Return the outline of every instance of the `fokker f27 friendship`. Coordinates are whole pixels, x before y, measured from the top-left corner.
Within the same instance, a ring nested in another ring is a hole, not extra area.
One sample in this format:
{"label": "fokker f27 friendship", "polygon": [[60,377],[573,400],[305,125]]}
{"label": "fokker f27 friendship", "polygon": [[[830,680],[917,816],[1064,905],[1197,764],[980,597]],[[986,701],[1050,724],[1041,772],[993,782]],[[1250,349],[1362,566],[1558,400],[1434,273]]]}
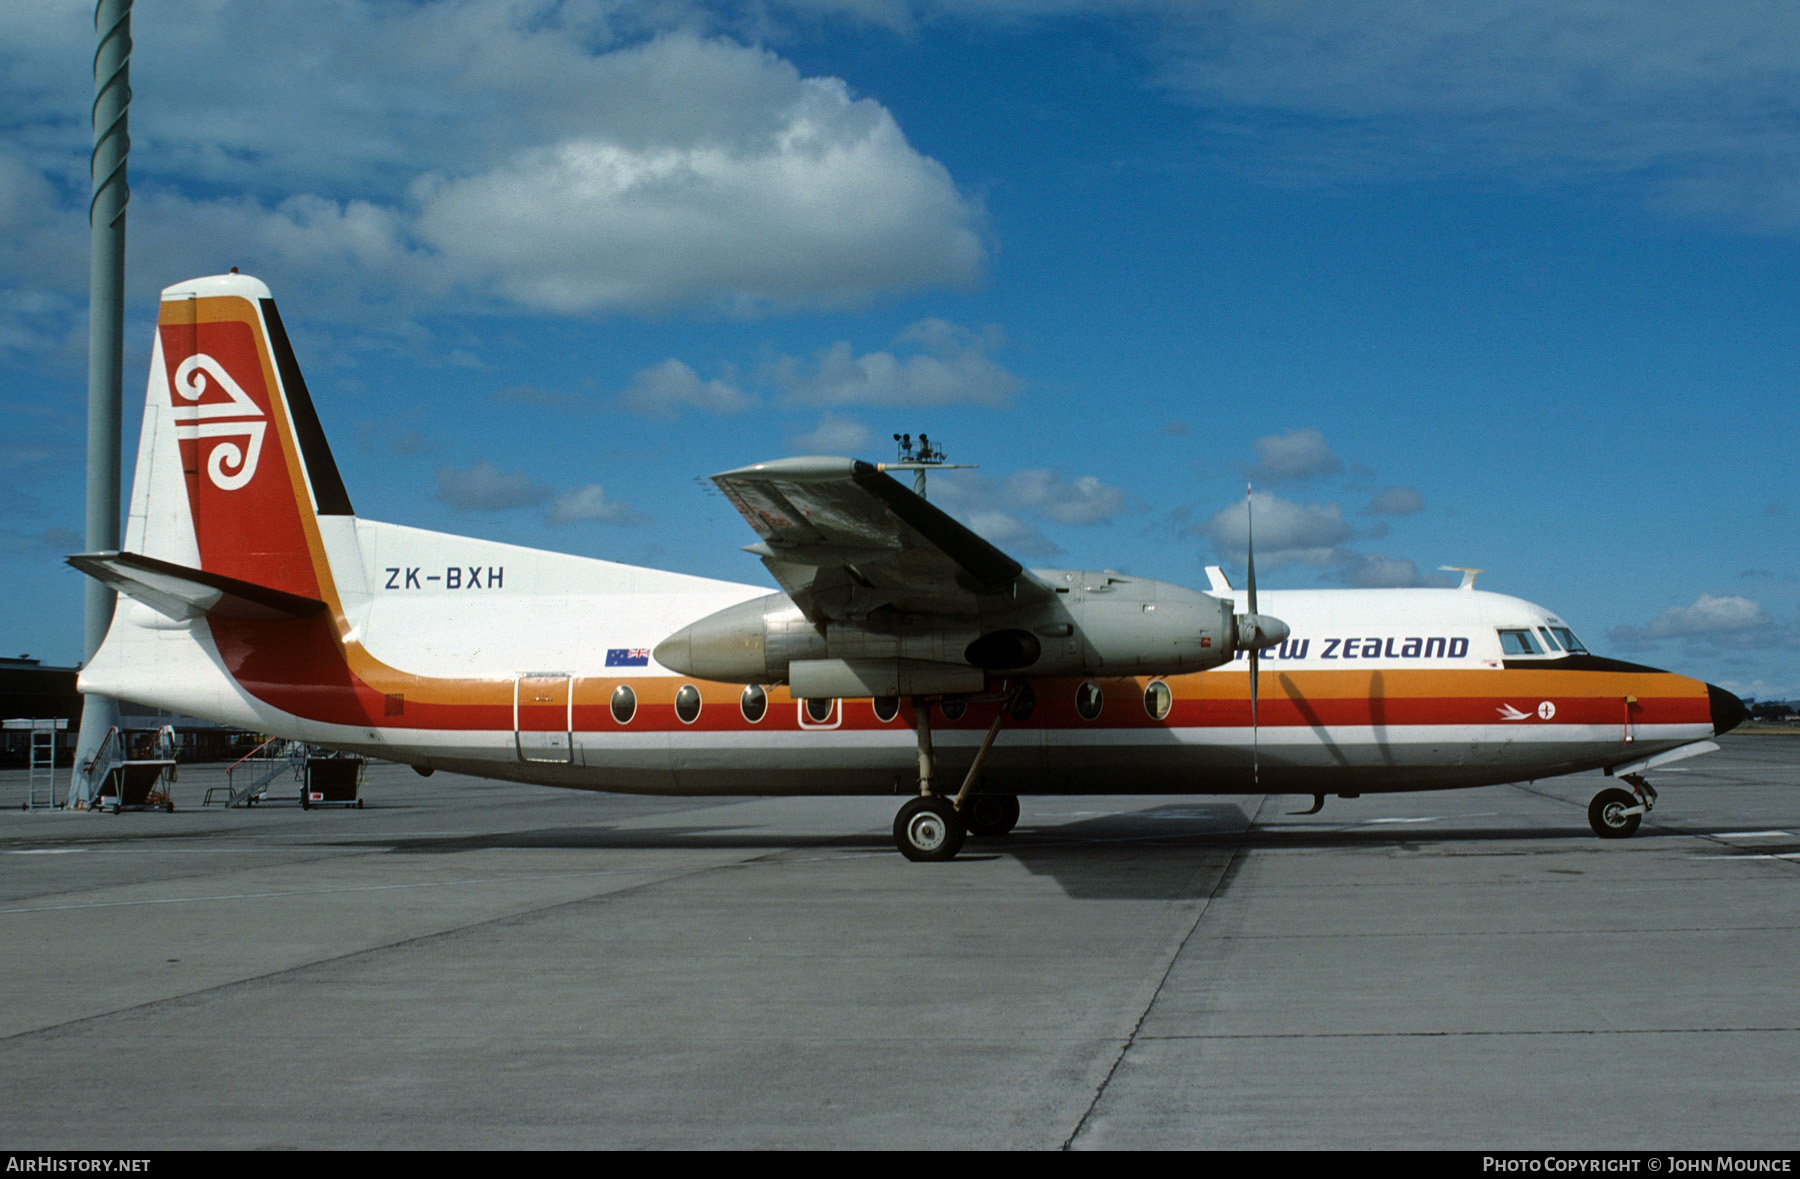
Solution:
{"label": "fokker f27 friendship", "polygon": [[1027,569],[869,462],[793,457],[713,477],[758,535],[753,545],[780,591],[379,523],[355,515],[268,288],[238,273],[185,282],[163,291],[123,551],[71,556],[70,562],[121,593],[106,641],[80,677],[80,689],[415,766],[578,789],[693,795],[909,794],[893,825],[897,847],[913,860],[951,859],[969,835],[1004,836],[1019,818],[1019,795],[1038,793],[1298,793],[1316,796],[1483,786],[1602,768],[1631,787],[1602,789],[1588,812],[1598,835],[1629,836],[1655,800],[1643,771],[1706,750],[1744,715],[1736,696],[1688,677],[1590,655],[1560,617],[1521,599],[1463,588],[1285,591],[1239,593],[1214,569],[1208,592],[1108,571]]}

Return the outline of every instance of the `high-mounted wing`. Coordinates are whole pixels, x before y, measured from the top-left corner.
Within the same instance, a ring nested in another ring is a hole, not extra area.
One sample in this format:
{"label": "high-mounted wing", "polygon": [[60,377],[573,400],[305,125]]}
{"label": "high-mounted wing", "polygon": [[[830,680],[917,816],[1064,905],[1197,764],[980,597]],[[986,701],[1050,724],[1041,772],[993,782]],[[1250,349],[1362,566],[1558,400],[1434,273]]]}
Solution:
{"label": "high-mounted wing", "polygon": [[983,599],[1016,596],[1021,583],[1036,584],[1016,561],[870,463],[844,458],[795,458],[755,465],[713,476],[713,480],[762,539],[745,550],[758,554],[792,600],[815,623],[862,617],[886,606],[907,614],[979,615]]}

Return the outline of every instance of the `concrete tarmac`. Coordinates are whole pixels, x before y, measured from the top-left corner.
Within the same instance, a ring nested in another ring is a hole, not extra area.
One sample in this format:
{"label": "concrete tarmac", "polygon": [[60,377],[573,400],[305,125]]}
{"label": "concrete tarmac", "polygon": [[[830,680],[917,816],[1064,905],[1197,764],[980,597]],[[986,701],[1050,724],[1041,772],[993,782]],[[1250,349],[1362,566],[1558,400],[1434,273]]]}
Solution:
{"label": "concrete tarmac", "polygon": [[220,768],[184,767],[173,814],[23,812],[24,771],[0,772],[0,1135],[6,1149],[601,1147],[1795,1149],[1800,1082],[1800,737],[1732,734],[1721,751],[1653,773],[1662,801],[1633,840],[1599,841],[1584,820],[1598,775],[1478,790],[1330,800],[1322,815],[1290,816],[1310,800],[1287,797],[1026,797],[1020,829],[943,865],[909,864],[890,845],[895,799],[653,799],[573,793],[371,766],[362,810],[302,810],[291,801],[232,811],[198,806]]}

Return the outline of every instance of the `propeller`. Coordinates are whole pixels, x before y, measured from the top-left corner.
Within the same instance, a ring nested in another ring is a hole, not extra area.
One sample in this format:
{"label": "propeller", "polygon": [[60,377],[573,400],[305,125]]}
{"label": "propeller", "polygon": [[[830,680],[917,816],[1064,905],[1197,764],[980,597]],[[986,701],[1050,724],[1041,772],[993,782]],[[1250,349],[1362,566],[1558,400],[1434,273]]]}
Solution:
{"label": "propeller", "polygon": [[1259,676],[1261,651],[1285,641],[1291,633],[1287,624],[1279,619],[1259,614],[1254,559],[1253,520],[1253,489],[1247,484],[1246,501],[1246,526],[1248,581],[1248,613],[1236,617],[1238,645],[1248,652],[1253,738],[1253,786],[1260,785]]}

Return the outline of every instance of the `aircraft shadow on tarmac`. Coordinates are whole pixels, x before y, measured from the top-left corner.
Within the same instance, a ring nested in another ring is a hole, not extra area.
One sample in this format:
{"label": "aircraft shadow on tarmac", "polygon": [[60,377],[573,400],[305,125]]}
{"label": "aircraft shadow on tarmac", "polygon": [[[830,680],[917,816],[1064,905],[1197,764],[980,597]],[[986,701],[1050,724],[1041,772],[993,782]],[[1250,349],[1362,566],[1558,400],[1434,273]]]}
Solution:
{"label": "aircraft shadow on tarmac", "polygon": [[[1053,877],[1069,896],[1086,899],[1196,899],[1219,894],[1230,882],[1219,873],[1242,850],[1277,850],[1435,852],[1439,854],[1531,854],[1527,845],[1578,845],[1579,851],[1608,851],[1584,824],[1552,827],[1455,826],[1445,821],[1402,829],[1385,825],[1248,827],[1243,809],[1232,803],[1185,802],[1161,807],[1083,817],[1062,824],[1025,824],[1005,838],[971,838],[956,862],[912,866],[920,873],[958,874],[957,870],[1011,857],[1035,875]],[[402,855],[441,855],[493,849],[568,850],[723,850],[753,852],[828,851],[895,854],[887,833],[791,834],[759,828],[682,825],[625,828],[597,825],[551,827],[460,836],[328,841],[341,846],[383,845]]]}

